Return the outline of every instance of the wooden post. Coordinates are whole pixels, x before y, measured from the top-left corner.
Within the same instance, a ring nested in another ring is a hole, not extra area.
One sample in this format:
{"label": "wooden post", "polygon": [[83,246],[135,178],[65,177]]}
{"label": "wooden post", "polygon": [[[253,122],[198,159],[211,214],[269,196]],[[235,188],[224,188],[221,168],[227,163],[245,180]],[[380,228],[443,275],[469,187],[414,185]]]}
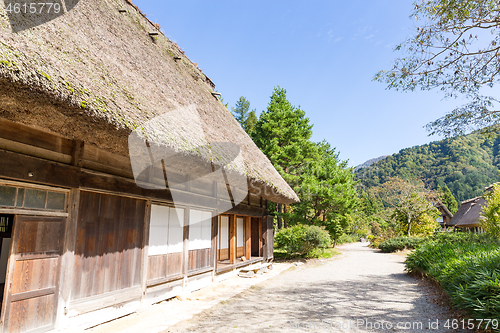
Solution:
{"label": "wooden post", "polygon": [[259,257],[262,257],[263,255],[263,241],[262,218],[259,218],[258,221],[258,227],[259,247]]}
{"label": "wooden post", "polygon": [[244,234],[245,240],[245,255],[247,259],[251,259],[251,217],[247,216],[245,218],[245,230]]}
{"label": "wooden post", "polygon": [[235,264],[236,262],[236,250],[237,252],[236,245],[236,227],[237,225],[236,220],[236,216],[235,214],[231,214],[229,218],[229,250],[230,264]]}
{"label": "wooden post", "polygon": [[150,227],[151,205],[151,200],[147,200],[146,204],[144,221],[143,230],[142,255],[141,266],[141,291],[142,289],[141,298],[141,303],[145,297],[147,289],[147,281],[148,261],[148,257],[149,235]]}
{"label": "wooden post", "polygon": [[[283,220],[281,215],[278,215],[277,218],[277,227],[278,229],[282,229],[283,225],[282,224],[282,220]],[[283,210],[282,204],[278,203],[277,206],[277,212],[282,214]]]}
{"label": "wooden post", "polygon": [[78,140],[74,140],[74,145],[72,153],[71,165],[78,167],[82,167],[83,163],[83,157],[85,145],[84,141]]}
{"label": "wooden post", "polygon": [[273,258],[273,243],[274,235],[273,220],[273,216],[269,215],[267,215],[263,217],[262,225],[262,229],[263,251],[263,256],[264,260],[269,260]]}
{"label": "wooden post", "polygon": [[212,273],[212,281],[214,281],[217,262],[218,244],[218,220],[219,218],[216,210],[214,213],[213,211],[212,224],[212,230],[211,259],[210,257],[211,263],[212,268],[213,266]]}
{"label": "wooden post", "polygon": [[267,216],[267,223],[263,223],[266,227],[266,246],[267,252],[266,259],[269,261],[273,259],[274,257],[273,248],[274,234],[273,217],[271,216]]}
{"label": "wooden post", "polygon": [[79,214],[80,190],[76,189],[71,189],[69,193],[68,205],[67,210],[69,214],[66,220],[65,239],[63,249],[63,253],[61,262],[60,289],[58,306],[56,320],[56,328],[60,327],[64,327],[67,320],[66,316],[68,311],[71,298],[71,290],[73,283],[74,267],[76,243],[78,216]]}
{"label": "wooden post", "polygon": [[188,269],[189,259],[189,223],[190,209],[188,205],[185,210],[184,218],[183,247],[183,259],[182,263],[183,281],[183,291],[187,284]]}

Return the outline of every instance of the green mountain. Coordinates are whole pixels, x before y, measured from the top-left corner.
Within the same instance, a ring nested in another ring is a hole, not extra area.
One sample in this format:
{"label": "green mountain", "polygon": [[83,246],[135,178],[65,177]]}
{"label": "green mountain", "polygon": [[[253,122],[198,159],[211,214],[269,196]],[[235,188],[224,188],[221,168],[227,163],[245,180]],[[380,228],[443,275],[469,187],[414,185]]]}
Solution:
{"label": "green mountain", "polygon": [[379,157],[370,159],[359,165],[355,167],[355,171],[362,168],[366,168],[389,156],[390,155],[384,155]]}
{"label": "green mountain", "polygon": [[356,173],[362,184],[368,187],[376,186],[384,182],[390,177],[395,176],[417,178],[422,179],[428,188],[434,189],[439,185],[444,188],[445,183],[459,202],[471,198],[482,195],[485,187],[500,180],[499,172],[500,162],[500,137],[489,137],[476,133],[467,135],[446,139],[419,146],[404,149],[365,168],[358,169]]}

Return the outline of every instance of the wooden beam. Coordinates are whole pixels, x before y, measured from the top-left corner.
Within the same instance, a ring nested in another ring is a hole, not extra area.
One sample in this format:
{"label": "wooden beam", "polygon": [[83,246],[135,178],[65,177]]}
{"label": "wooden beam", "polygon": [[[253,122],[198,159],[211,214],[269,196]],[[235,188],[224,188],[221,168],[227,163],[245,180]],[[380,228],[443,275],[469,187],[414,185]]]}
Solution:
{"label": "wooden beam", "polygon": [[61,212],[56,212],[48,211],[36,210],[22,209],[18,209],[0,208],[0,214],[15,214],[30,215],[41,216],[62,217],[67,217],[69,213]]}
{"label": "wooden beam", "polygon": [[130,159],[127,157],[112,153],[109,152],[91,145],[86,145],[82,156],[83,163],[82,167],[90,169],[100,171],[133,179],[134,177],[131,166]]}
{"label": "wooden beam", "polygon": [[241,203],[227,211],[227,213],[232,214],[248,216],[257,217],[262,217],[265,211],[265,209],[259,207],[251,206],[248,205],[243,203]]}
{"label": "wooden beam", "polygon": [[142,188],[137,185],[134,180],[118,176],[80,168],[73,166],[24,155],[0,149],[0,177],[37,184],[62,187],[67,188],[79,188],[93,190],[98,190],[115,194],[123,194],[127,196],[132,196],[157,199],[172,202],[172,193],[175,193],[178,203],[189,203],[196,202],[198,205],[208,207],[215,207],[216,199],[210,196],[191,193],[179,190],[160,189],[156,190]]}
{"label": "wooden beam", "polygon": [[2,118],[0,121],[0,138],[22,143],[30,146],[37,147],[60,153],[66,155],[71,155],[74,147],[73,141],[58,134],[30,126],[7,120]]}
{"label": "wooden beam", "polygon": [[131,300],[140,298],[141,292],[141,286],[136,286],[118,290],[85,298],[76,300],[71,303],[71,314],[72,316],[86,313],[100,309],[110,306],[115,305],[126,302]]}
{"label": "wooden beam", "polygon": [[[195,203],[200,206],[218,208],[218,198],[175,189],[147,189],[139,187],[132,179],[76,167],[59,163],[0,149],[0,177],[37,184],[56,186],[67,188],[77,188],[102,191],[114,194],[121,194],[128,196],[156,199],[173,203],[173,195],[176,199],[176,203],[190,204]],[[227,212],[227,213],[249,216],[260,217],[265,213],[265,209],[241,203]],[[88,150],[86,145],[84,151]]]}
{"label": "wooden beam", "polygon": [[236,245],[236,225],[237,227],[236,219],[236,215],[234,214],[230,214],[229,219],[229,251],[230,263],[233,264],[236,262],[236,250],[237,252]]}
{"label": "wooden beam", "polygon": [[27,144],[5,139],[0,138],[0,149],[4,149],[10,151],[19,153],[30,156],[38,157],[63,163],[69,164],[72,158],[71,155],[64,154],[43,148],[38,147]]}
{"label": "wooden beam", "polygon": [[40,297],[45,296],[52,294],[55,294],[56,290],[56,287],[48,287],[50,288],[39,289],[31,291],[18,293],[12,295],[11,298],[11,302],[15,302],[25,300],[27,299]]}
{"label": "wooden beam", "polygon": [[251,217],[247,216],[246,216],[244,220],[245,230],[244,234],[245,240],[245,255],[248,260],[252,259],[251,258]]}

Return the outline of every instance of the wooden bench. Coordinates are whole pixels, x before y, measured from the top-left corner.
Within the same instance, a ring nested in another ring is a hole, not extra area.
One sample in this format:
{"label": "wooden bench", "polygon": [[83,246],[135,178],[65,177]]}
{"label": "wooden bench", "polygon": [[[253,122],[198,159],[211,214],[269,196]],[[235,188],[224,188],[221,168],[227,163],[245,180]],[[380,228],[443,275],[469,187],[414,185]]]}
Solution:
{"label": "wooden bench", "polygon": [[272,262],[267,262],[269,263],[263,263],[259,265],[251,267],[246,267],[239,270],[238,276],[243,277],[250,278],[254,276],[256,274],[262,274],[267,272],[267,271],[272,269]]}

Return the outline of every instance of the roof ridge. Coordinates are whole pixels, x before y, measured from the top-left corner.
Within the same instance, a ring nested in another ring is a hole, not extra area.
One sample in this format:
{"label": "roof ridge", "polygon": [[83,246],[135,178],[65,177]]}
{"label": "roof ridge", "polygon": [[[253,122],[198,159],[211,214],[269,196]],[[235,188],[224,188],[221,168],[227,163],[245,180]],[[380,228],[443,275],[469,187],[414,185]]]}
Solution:
{"label": "roof ridge", "polygon": [[214,91],[215,89],[215,85],[213,81],[206,75],[204,73],[202,69],[198,67],[198,64],[193,62],[185,53],[177,43],[170,40],[161,29],[161,26],[157,23],[153,23],[141,9],[130,0],[125,0],[125,2],[135,9],[135,10],[147,20],[151,26],[155,29],[174,46],[175,46],[182,55],[205,77],[207,83],[211,86]]}

